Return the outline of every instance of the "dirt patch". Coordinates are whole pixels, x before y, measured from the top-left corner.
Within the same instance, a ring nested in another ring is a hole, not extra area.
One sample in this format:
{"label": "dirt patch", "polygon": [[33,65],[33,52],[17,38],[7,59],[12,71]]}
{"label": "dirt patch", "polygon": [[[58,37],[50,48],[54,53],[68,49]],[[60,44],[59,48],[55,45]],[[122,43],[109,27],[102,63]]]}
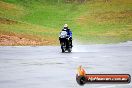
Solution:
{"label": "dirt patch", "polygon": [[110,12],[102,13],[94,14],[94,17],[96,17],[96,20],[99,22],[116,22],[125,21],[125,22],[129,21],[130,18],[131,20],[132,12],[132,11],[125,11],[121,12]]}
{"label": "dirt patch", "polygon": [[77,23],[81,24],[85,24],[84,25],[88,23],[94,22],[101,23],[118,23],[116,22],[121,23],[122,21],[122,23],[126,22],[127,23],[131,23],[131,21],[132,11],[125,11],[119,12],[115,12],[109,11],[111,12],[99,13],[95,13],[87,14],[83,16],[80,16],[77,20],[76,19]]}
{"label": "dirt patch", "polygon": [[0,8],[2,8],[8,10],[17,9],[17,6],[13,4],[4,2],[5,1],[0,1]]}
{"label": "dirt patch", "polygon": [[10,19],[4,18],[0,18],[0,24],[17,24],[18,22]]}
{"label": "dirt patch", "polygon": [[4,34],[0,35],[0,45],[8,46],[6,45],[10,46],[15,45],[50,45],[50,42],[48,41],[41,41],[33,40],[29,39],[16,36],[8,35],[2,35]]}

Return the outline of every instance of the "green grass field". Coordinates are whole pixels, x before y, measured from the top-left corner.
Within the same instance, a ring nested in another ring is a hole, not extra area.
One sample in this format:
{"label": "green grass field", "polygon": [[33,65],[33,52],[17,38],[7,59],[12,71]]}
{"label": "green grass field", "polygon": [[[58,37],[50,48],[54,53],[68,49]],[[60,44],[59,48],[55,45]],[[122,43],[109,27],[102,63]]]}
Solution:
{"label": "green grass field", "polygon": [[58,35],[62,28],[65,23],[67,23],[73,32],[73,39],[77,40],[83,43],[83,44],[96,43],[114,43],[127,41],[132,40],[132,0],[86,0],[88,1],[83,3],[73,2],[65,2],[65,0],[53,0],[3,0],[1,1],[0,2],[0,33],[8,35],[8,34],[12,35],[16,34],[15,35],[28,38],[28,39],[44,41],[48,41],[50,42],[46,45],[55,45],[59,44],[58,41]]}

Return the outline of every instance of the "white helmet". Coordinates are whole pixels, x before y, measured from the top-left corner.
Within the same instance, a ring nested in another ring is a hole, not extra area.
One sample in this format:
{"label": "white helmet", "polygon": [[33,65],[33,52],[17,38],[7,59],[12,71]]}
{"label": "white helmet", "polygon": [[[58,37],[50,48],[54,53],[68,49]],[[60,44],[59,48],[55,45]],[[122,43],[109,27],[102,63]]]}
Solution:
{"label": "white helmet", "polygon": [[68,25],[66,24],[64,24],[64,27],[68,27]]}

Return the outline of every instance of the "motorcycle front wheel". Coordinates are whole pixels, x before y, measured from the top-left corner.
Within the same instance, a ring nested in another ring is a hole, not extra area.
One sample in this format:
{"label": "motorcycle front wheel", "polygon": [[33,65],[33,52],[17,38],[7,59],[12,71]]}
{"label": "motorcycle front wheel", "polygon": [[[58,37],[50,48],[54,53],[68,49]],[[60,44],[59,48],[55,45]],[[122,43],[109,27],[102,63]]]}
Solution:
{"label": "motorcycle front wheel", "polygon": [[66,52],[65,51],[62,47],[62,53]]}

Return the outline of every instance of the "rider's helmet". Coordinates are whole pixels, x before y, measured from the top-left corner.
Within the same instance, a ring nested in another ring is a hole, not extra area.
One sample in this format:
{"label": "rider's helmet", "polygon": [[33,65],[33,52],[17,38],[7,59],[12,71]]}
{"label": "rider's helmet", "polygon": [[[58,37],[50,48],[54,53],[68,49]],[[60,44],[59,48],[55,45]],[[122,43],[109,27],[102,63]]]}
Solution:
{"label": "rider's helmet", "polygon": [[68,29],[68,25],[66,24],[64,24],[64,29]]}

